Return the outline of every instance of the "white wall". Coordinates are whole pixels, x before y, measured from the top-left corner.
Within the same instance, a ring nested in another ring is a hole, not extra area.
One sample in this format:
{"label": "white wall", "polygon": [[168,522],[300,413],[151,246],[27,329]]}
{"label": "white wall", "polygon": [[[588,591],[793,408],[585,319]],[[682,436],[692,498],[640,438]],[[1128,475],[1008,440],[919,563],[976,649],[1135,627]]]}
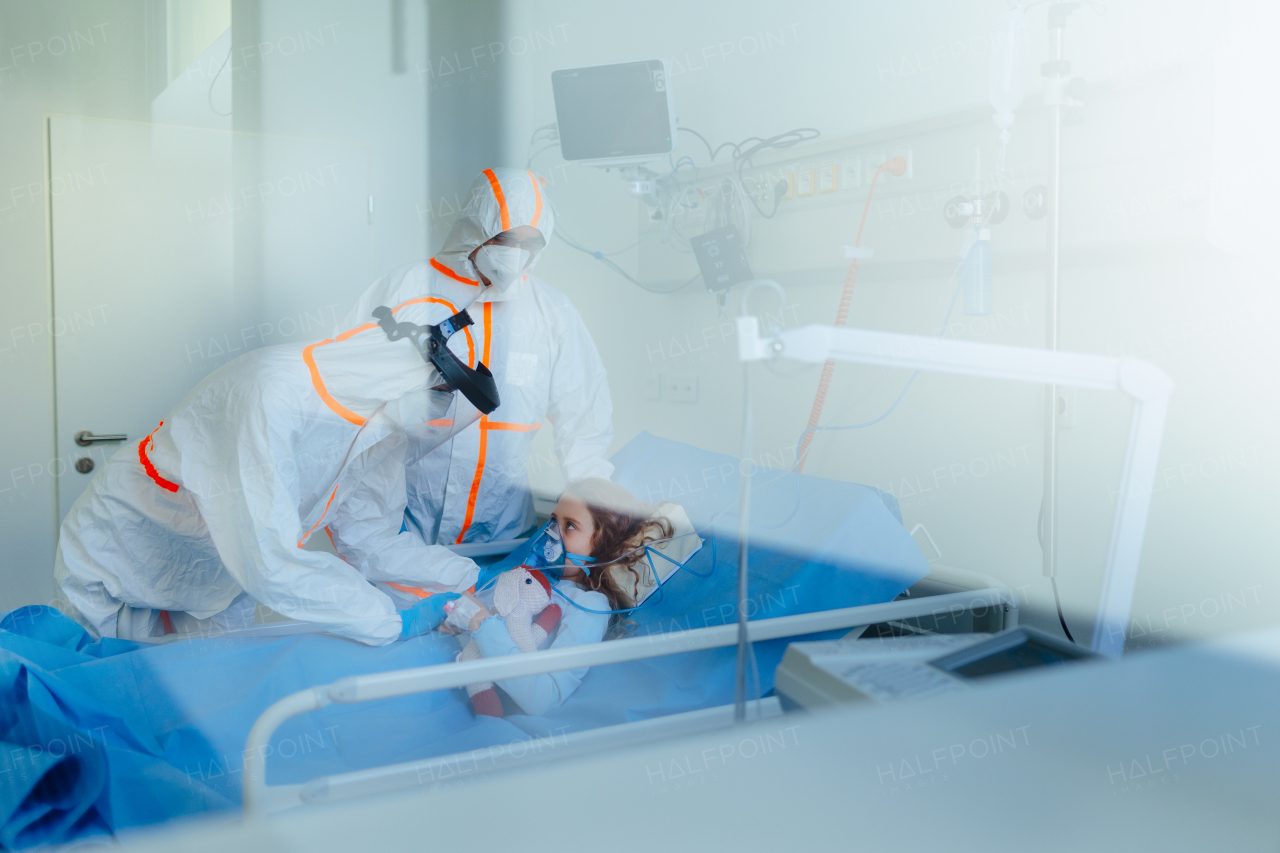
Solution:
{"label": "white wall", "polygon": [[[314,235],[301,228],[282,228],[263,239],[263,217],[245,216],[236,223],[237,283],[248,311],[266,312],[263,320],[308,316],[341,317],[370,277],[427,255],[427,85],[419,71],[426,63],[427,6],[421,2],[403,3],[402,72],[391,68],[391,3],[235,2],[232,40],[224,36],[171,84],[164,56],[164,6],[143,2],[59,3],[0,5],[0,300],[0,393],[7,402],[0,438],[0,610],[52,599],[52,566],[58,519],[54,496],[55,472],[53,370],[51,329],[64,327],[51,316],[45,186],[45,114],[56,113],[176,123],[303,140],[297,146],[339,144],[367,150],[367,181],[377,205],[360,263],[343,283],[327,281],[312,289],[288,278],[288,260],[305,254]],[[66,310],[112,322],[112,294],[102,293],[101,304],[66,306]],[[192,366],[192,383],[233,356],[205,358]],[[267,344],[330,333],[330,327],[301,329],[293,336],[277,332]],[[237,169],[250,170],[259,164],[237,162]],[[112,365],[115,370],[139,369],[139,365]],[[73,50],[64,41],[76,33]],[[124,219],[110,226],[128,228]]]}
{"label": "white wall", "polygon": [[[240,67],[233,72],[236,103],[235,130],[366,147],[369,153],[369,188],[376,199],[364,276],[349,282],[349,297],[336,311],[340,318],[368,280],[390,268],[422,258],[426,252],[426,88],[416,69],[426,62],[426,4],[405,2],[400,36],[404,59],[401,70],[392,67],[392,2],[372,4],[340,0],[302,3],[298,0],[265,0],[235,4],[240,17],[233,55]],[[256,222],[249,221],[240,236],[259,240],[248,274],[271,276],[279,261],[306,245],[307,233],[273,233],[266,241]],[[280,305],[272,308],[283,316],[296,306]],[[271,282],[259,281],[258,286],[270,290]]]}
{"label": "white wall", "polygon": [[[145,120],[148,112],[146,30],[142,4],[127,2],[67,2],[52,4],[5,4],[0,7],[0,319],[0,393],[6,417],[0,418],[0,609],[51,600],[53,548],[56,536],[54,486],[55,469],[51,331],[67,327],[51,317],[45,188],[45,115],[51,112]],[[103,292],[100,305],[67,307],[67,313],[92,311],[103,322],[112,322],[111,294]]]}
{"label": "white wall", "polygon": [[[1197,4],[1115,3],[1099,14],[1086,6],[1070,18],[1066,54],[1093,89],[1083,125],[1066,129],[1061,330],[1063,348],[1151,359],[1176,382],[1135,603],[1130,648],[1266,624],[1279,591],[1266,521],[1278,507],[1266,488],[1276,474],[1276,405],[1268,393],[1276,299],[1255,259],[1275,216],[1251,179],[1274,186],[1274,168],[1257,146],[1276,130],[1257,93],[1265,27],[1243,3],[1234,14],[1206,15]],[[885,181],[877,191],[865,238],[878,255],[863,267],[850,318],[855,326],[935,333],[952,294],[944,280],[962,235],[943,223],[938,204],[972,179],[973,144],[983,145],[984,171],[990,179],[996,135],[986,106],[990,20],[1001,2],[915,2],[893,4],[791,3],[616,4],[586,8],[574,2],[511,2],[503,55],[494,62],[507,80],[508,162],[523,165],[529,132],[555,117],[548,74],[556,68],[657,57],[669,58],[679,120],[717,143],[813,125],[829,140],[907,139],[915,148],[915,183]],[[1040,391],[920,378],[892,417],[875,429],[820,435],[806,467],[809,472],[878,485],[898,493],[908,525],[924,520],[952,564],[995,573],[1022,593],[1032,622],[1057,631],[1048,581],[1041,576],[1035,530],[1042,476]],[[699,283],[667,297],[647,293],[559,242],[545,256],[538,273],[570,294],[590,325],[610,371],[619,446],[643,428],[727,453],[739,450],[740,379],[728,327]],[[1020,190],[1045,181],[1046,139],[1037,65],[1048,57],[1044,6],[1031,11],[1027,94],[1009,153],[1014,214],[995,231],[997,315],[987,319],[953,315],[949,335],[1036,347],[1044,343],[1044,225],[1022,217]],[[1061,593],[1075,632],[1088,636],[1129,410],[1123,402],[1080,396],[1081,425],[1062,434]],[[845,200],[754,222],[750,263],[788,285],[787,324],[832,321],[845,274],[838,257],[861,212],[866,186]],[[640,248],[615,259],[633,273],[668,269],[667,283],[694,274],[693,260],[655,245],[617,174],[563,163],[553,150],[535,164],[551,180],[560,225],[589,247],[610,251],[644,239]],[[779,463],[794,445],[809,413],[818,371],[787,366],[759,379],[755,453]],[[884,412],[906,379],[843,367],[836,372],[823,424],[851,424]],[[697,404],[647,400],[644,389],[656,374],[698,378]],[[929,132],[911,124],[974,107],[980,118]],[[706,165],[701,143],[681,133],[679,151]],[[823,160],[798,149],[777,159],[780,164]],[[1257,151],[1247,167],[1233,151]]]}

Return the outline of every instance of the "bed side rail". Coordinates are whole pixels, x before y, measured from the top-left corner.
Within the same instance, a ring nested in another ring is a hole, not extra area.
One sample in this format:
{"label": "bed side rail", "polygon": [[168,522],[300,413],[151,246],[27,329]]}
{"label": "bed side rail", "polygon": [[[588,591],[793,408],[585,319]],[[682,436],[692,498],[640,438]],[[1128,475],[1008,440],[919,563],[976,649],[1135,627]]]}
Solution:
{"label": "bed side rail", "polygon": [[[737,624],[728,624],[683,631],[675,631],[574,647],[467,662],[458,662],[344,678],[331,684],[313,687],[282,698],[263,712],[250,731],[244,751],[243,802],[246,816],[262,814],[266,803],[265,766],[269,742],[276,730],[290,718],[336,703],[348,704],[460,687],[477,682],[492,681],[737,645]],[[753,642],[925,616],[951,614],[968,610],[1002,612],[1010,607],[1003,591],[992,588],[943,595],[753,621],[748,623],[749,639]]]}

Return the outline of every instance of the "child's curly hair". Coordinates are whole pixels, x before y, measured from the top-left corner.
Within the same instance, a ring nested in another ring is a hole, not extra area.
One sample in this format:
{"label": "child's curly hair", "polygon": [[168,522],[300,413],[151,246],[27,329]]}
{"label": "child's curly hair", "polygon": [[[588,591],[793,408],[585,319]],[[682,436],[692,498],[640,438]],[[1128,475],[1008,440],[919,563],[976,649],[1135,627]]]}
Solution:
{"label": "child's curly hair", "polygon": [[[588,478],[569,482],[564,493],[583,501],[591,515],[595,528],[591,541],[592,564],[612,564],[591,571],[580,583],[586,589],[601,592],[608,599],[611,611],[633,607],[632,593],[619,582],[618,576],[627,571],[634,579],[631,589],[637,589],[644,579],[636,566],[644,557],[643,544],[673,536],[673,526],[665,519],[652,517],[655,507],[637,500],[625,487],[601,478]],[[606,635],[607,640],[625,636],[629,624],[625,620],[625,614],[613,614]]]}

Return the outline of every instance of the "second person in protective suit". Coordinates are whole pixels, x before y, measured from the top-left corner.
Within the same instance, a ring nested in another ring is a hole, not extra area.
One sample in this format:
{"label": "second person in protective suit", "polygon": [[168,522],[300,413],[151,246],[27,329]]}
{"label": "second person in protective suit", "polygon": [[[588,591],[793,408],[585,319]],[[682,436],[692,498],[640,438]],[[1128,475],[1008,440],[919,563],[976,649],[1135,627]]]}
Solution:
{"label": "second person in protective suit", "polygon": [[[318,344],[273,346],[250,352],[210,374],[177,405],[151,435],[116,452],[73,506],[62,524],[54,574],[74,616],[97,636],[138,639],[158,634],[208,632],[252,625],[256,603],[372,646],[423,633],[439,624],[445,602],[476,581],[476,564],[401,529],[405,505],[405,467],[480,417],[480,411],[443,379],[447,375],[472,382],[471,392],[487,410],[494,401],[474,392],[489,381],[484,371],[470,371],[429,345],[444,333],[426,327],[428,303],[410,301],[381,312],[383,324],[363,323]],[[402,612],[372,581],[409,583],[439,593]],[[344,558],[303,548],[310,538],[329,534],[346,542]],[[466,321],[454,317],[449,330]]]}
{"label": "second person in protective suit", "polygon": [[[553,214],[540,180],[528,170],[488,168],[473,181],[468,199],[439,253],[430,259],[392,272],[371,284],[345,319],[344,329],[369,320],[375,308],[419,299],[434,307],[436,321],[465,307],[476,323],[450,342],[460,359],[487,364],[495,376],[502,403],[496,410],[408,468],[406,523],[428,543],[455,544],[511,539],[526,533],[536,521],[527,475],[527,461],[535,431],[553,429],[555,453],[567,479],[608,478],[613,469],[605,456],[613,437],[611,401],[603,364],[583,321],[567,297],[530,273],[553,233]],[[346,544],[337,537],[334,543],[344,555]]]}

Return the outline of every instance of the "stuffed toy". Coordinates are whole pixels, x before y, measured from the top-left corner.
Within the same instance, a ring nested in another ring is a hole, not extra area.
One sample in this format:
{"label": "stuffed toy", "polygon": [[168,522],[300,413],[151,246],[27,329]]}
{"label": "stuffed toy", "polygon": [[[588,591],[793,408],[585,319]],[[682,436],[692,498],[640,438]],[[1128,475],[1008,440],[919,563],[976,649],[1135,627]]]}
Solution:
{"label": "stuffed toy", "polygon": [[[521,653],[535,652],[559,622],[562,612],[560,605],[550,603],[550,583],[542,572],[519,567],[502,573],[495,582],[493,603],[496,615],[504,619],[507,631]],[[501,701],[492,681],[465,687],[477,715],[504,717]],[[480,659],[482,655],[475,640],[471,638],[456,660],[465,661]]]}

